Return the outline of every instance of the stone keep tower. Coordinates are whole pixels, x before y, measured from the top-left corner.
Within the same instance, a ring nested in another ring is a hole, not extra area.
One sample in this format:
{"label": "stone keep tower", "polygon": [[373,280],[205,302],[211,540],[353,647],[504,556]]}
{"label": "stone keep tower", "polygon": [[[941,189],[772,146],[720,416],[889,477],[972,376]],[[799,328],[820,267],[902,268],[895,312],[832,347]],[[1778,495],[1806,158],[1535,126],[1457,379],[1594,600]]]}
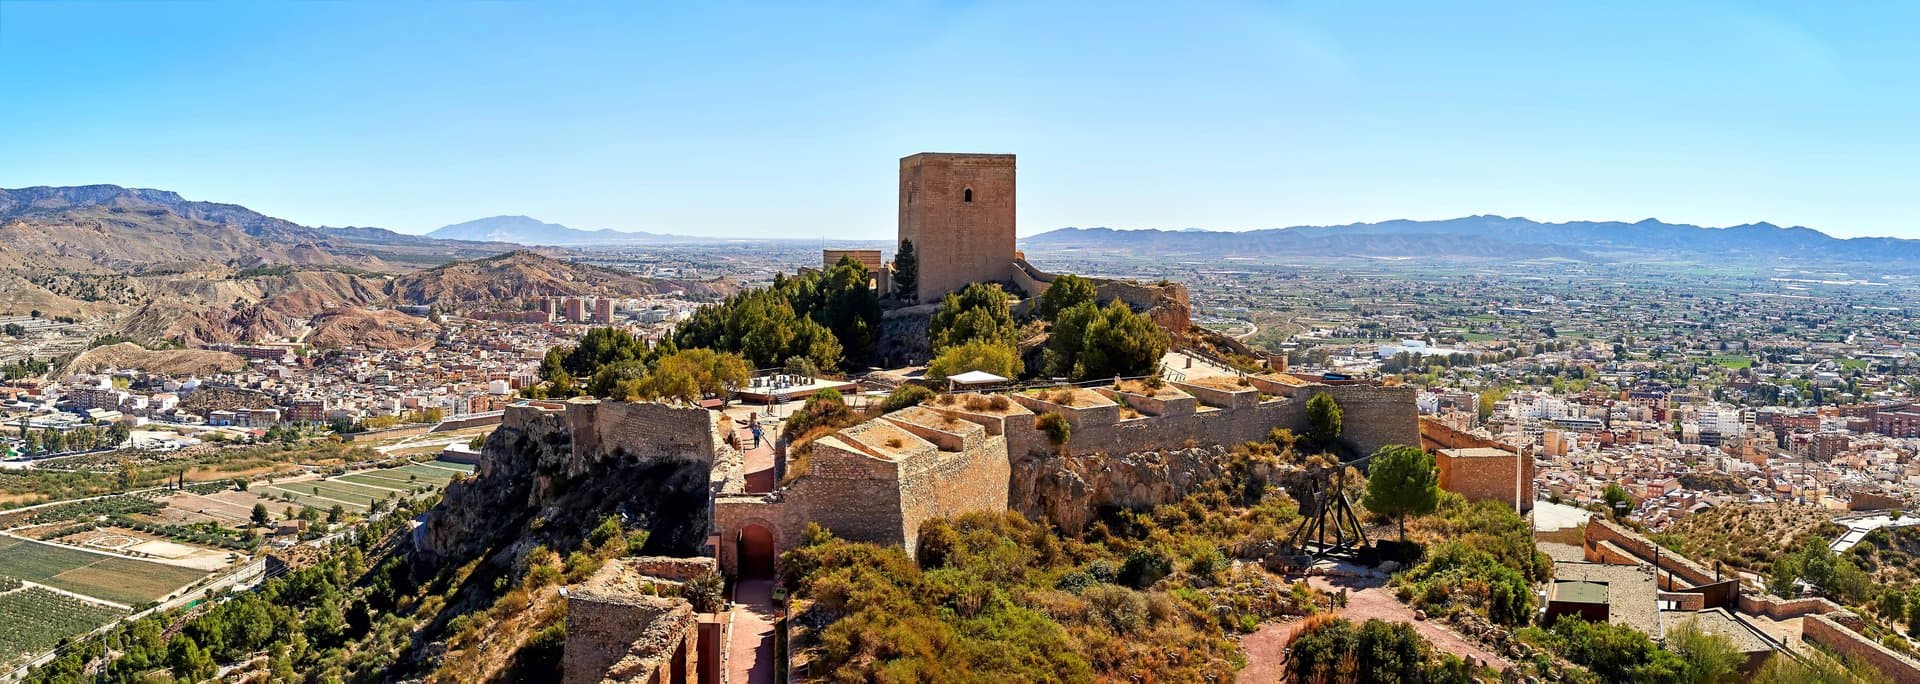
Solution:
{"label": "stone keep tower", "polygon": [[898,237],[913,243],[918,263],[917,298],[921,303],[936,303],[944,294],[962,289],[969,283],[1005,280],[1015,257],[1015,155],[1008,154],[920,153],[901,159]]}

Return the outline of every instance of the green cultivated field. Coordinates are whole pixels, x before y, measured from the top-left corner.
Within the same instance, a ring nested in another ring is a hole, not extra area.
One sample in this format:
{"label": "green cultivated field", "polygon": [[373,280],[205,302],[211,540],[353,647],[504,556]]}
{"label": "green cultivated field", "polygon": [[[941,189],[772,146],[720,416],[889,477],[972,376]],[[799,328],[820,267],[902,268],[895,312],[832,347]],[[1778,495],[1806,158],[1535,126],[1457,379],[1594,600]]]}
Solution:
{"label": "green cultivated field", "polygon": [[[291,485],[277,485],[264,488],[263,493],[268,493],[277,498],[289,498],[299,505],[325,511],[336,505],[351,513],[365,513],[369,510],[363,499],[348,497],[338,500],[312,495],[312,483],[298,483]],[[265,502],[268,508],[277,513],[289,504],[281,501]]]}
{"label": "green cultivated field", "polygon": [[[370,500],[385,500],[397,492],[401,497],[411,496],[410,491],[423,487],[437,489],[444,486],[456,475],[472,474],[474,466],[442,461],[431,461],[341,475],[323,480],[277,484],[260,488],[262,493],[278,498],[289,498],[298,504],[324,511],[337,504],[350,513],[363,514],[370,511]],[[268,502],[268,508],[276,513],[282,513],[288,504],[284,502]]]}
{"label": "green cultivated field", "polygon": [[157,600],[188,584],[209,575],[204,571],[126,558],[120,558],[73,549],[10,538],[0,538],[0,574],[114,602],[131,605]]}
{"label": "green cultivated field", "polygon": [[90,603],[38,587],[32,587],[0,594],[0,663],[10,667],[20,660],[56,646],[61,639],[88,632],[123,616],[125,612]]}
{"label": "green cultivated field", "polygon": [[333,481],[361,484],[400,490],[409,490],[420,485],[420,482],[408,482],[404,475],[397,477],[385,474],[384,471],[369,471],[371,472],[354,473],[333,478]]}
{"label": "green cultivated field", "polygon": [[1727,368],[1736,370],[1751,367],[1753,363],[1753,359],[1749,356],[1730,354],[1724,354],[1710,357],[1709,361]]}

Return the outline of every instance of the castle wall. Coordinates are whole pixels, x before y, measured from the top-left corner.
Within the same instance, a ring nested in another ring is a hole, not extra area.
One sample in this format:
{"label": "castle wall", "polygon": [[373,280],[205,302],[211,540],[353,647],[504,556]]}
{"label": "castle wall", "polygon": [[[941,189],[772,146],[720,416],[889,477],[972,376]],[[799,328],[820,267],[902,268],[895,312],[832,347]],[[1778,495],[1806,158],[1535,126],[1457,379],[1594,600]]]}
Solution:
{"label": "castle wall", "polygon": [[[1211,447],[1264,439],[1273,428],[1305,430],[1305,396],[1261,398],[1256,390],[1225,391],[1174,383],[1203,396],[1155,398],[1109,390],[1095,390],[1110,399],[1125,399],[1144,415],[1122,421],[1119,403],[1074,408],[1019,394],[1005,394],[1014,405],[1003,409],[967,408],[965,399],[939,400],[880,418],[916,438],[915,443],[896,446],[890,459],[873,446],[859,446],[859,427],[819,439],[808,446],[806,474],[774,494],[720,496],[714,503],[714,525],[720,533],[719,562],[728,574],[739,573],[738,538],[744,528],[756,524],[772,531],[777,552],[792,548],[810,522],[817,522],[840,538],[901,546],[912,552],[920,525],[929,518],[1011,509],[1067,527],[1084,524],[1098,505],[1150,505],[1175,500],[1218,474],[1226,452]],[[1334,394],[1343,407],[1354,404],[1344,437],[1371,449],[1394,438],[1417,444],[1418,426],[1410,388],[1313,387]],[[1038,414],[1057,411],[1074,428],[1062,455],[1035,426]],[[1398,421],[1395,425],[1365,426],[1367,420]],[[1404,411],[1387,405],[1396,400],[1404,402]],[[1225,410],[1209,405],[1217,402],[1237,407]]]}
{"label": "castle wall", "polygon": [[912,241],[918,260],[917,296],[921,302],[932,302],[971,283],[1006,279],[1015,253],[1015,156],[1000,154],[919,153],[900,160],[898,238]]}
{"label": "castle wall", "polygon": [[808,472],[787,488],[785,495],[786,505],[804,510],[804,518],[818,523],[841,538],[885,544],[904,544],[906,537],[902,506],[902,484],[899,464],[833,445],[823,438],[809,445]]}
{"label": "castle wall", "polygon": [[[1414,399],[1418,390],[1410,385],[1382,386],[1363,384],[1327,386],[1323,391],[1331,394],[1342,409],[1344,427],[1340,439],[1362,454],[1369,454],[1383,446],[1393,444],[1420,445],[1419,421]],[[1298,433],[1305,428],[1303,412],[1301,427],[1294,430]],[[1303,403],[1309,397],[1297,396]]]}
{"label": "castle wall", "polygon": [[574,458],[567,475],[577,475],[591,464],[611,457],[690,462],[712,464],[721,450],[724,440],[713,413],[703,408],[674,406],[650,402],[569,402],[564,416],[573,437]]}
{"label": "castle wall", "polygon": [[1920,681],[1920,663],[1856,632],[1843,626],[1826,615],[1812,615],[1802,621],[1802,636],[1806,640],[1829,648],[1843,656],[1864,661],[1894,681],[1903,682]]}
{"label": "castle wall", "polygon": [[900,499],[903,543],[911,554],[917,548],[917,535],[921,525],[929,518],[950,517],[972,512],[1001,512],[1009,509],[1008,483],[1010,475],[1005,436],[988,437],[957,452],[943,451],[902,464],[900,479]]}
{"label": "castle wall", "polygon": [[[1454,448],[1436,451],[1436,462],[1439,472],[1439,485],[1442,489],[1460,494],[1470,501],[1492,500],[1511,505],[1517,501],[1524,511],[1533,508],[1535,469],[1533,459],[1510,451],[1500,450],[1494,456],[1460,455]],[[1516,487],[1520,493],[1516,499]],[[1521,472],[1516,475],[1516,466]]]}

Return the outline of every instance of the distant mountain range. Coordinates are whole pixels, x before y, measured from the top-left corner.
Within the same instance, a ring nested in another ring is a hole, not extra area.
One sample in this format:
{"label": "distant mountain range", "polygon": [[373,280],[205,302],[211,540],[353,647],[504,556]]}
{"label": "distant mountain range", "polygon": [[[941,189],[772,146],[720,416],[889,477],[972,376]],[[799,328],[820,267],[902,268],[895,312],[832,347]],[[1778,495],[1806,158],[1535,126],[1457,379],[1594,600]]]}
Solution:
{"label": "distant mountain range", "polygon": [[0,269],[51,270],[110,273],[136,273],[157,270],[192,270],[216,266],[241,268],[274,264],[349,267],[380,271],[392,269],[391,263],[442,264],[449,258],[470,258],[510,251],[514,246],[440,240],[374,228],[309,227],[259,213],[239,205],[186,200],[172,191],[92,185],[88,186],[0,189]]}
{"label": "distant mountain range", "polygon": [[1399,220],[1331,226],[1306,226],[1233,232],[1198,230],[1118,230],[1106,228],[1064,228],[1022,239],[1022,246],[1029,249],[1090,250],[1207,258],[1311,256],[1321,257],[1533,259],[1554,257],[1596,262],[1628,260],[1652,254],[1677,254],[1712,260],[1782,260],[1872,262],[1908,268],[1920,267],[1920,240],[1889,238],[1839,239],[1809,228],[1758,223],[1721,228],[1666,223],[1651,219],[1633,223],[1579,221],[1548,224],[1518,217],[1474,216],[1436,221]]}
{"label": "distant mountain range", "polygon": [[425,235],[432,238],[516,243],[526,245],[560,246],[577,245],[645,244],[698,241],[703,239],[643,232],[630,232],[605,229],[588,231],[540,221],[523,215],[502,215],[444,226]]}
{"label": "distant mountain range", "polygon": [[[299,339],[322,347],[356,344],[379,348],[411,347],[430,339],[437,325],[384,308],[397,304],[428,304],[448,313],[516,309],[532,296],[589,294],[620,297],[679,292],[702,297],[728,295],[736,286],[726,281],[662,281],[554,258],[578,254],[562,248],[400,234],[380,228],[304,226],[232,204],[192,201],[170,191],[98,185],[0,189],[0,314],[42,313],[104,323],[103,331],[141,341],[167,340],[190,345]],[[545,225],[519,216],[520,222]]]}

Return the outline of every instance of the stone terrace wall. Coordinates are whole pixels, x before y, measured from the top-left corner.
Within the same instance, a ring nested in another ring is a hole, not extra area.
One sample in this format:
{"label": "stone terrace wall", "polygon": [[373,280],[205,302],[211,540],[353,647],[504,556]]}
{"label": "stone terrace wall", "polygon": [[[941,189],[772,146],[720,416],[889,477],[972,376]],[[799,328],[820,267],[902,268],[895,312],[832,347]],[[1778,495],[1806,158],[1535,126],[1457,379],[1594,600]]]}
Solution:
{"label": "stone terrace wall", "polygon": [[[1647,538],[1605,519],[1597,517],[1590,520],[1586,528],[1585,543],[1588,561],[1620,563],[1625,559],[1610,559],[1602,557],[1601,542],[1609,542],[1628,553],[1634,561],[1653,564],[1657,556],[1659,569],[1688,583],[1688,587],[1710,584],[1718,581],[1712,571],[1678,554],[1662,549],[1656,551],[1657,545]],[[1670,590],[1684,587],[1666,586]],[[1670,577],[1668,584],[1673,584]]]}
{"label": "stone terrace wall", "polygon": [[1810,615],[1802,621],[1802,635],[1804,639],[1827,647],[1845,656],[1856,658],[1868,663],[1896,682],[1920,682],[1920,663],[1911,658],[1893,651],[1855,631],[1845,627],[1825,615]]}
{"label": "stone terrace wall", "polygon": [[1742,593],[1738,598],[1737,607],[1741,612],[1768,617],[1777,620],[1786,620],[1814,615],[1840,614],[1838,621],[1857,629],[1864,628],[1864,622],[1841,606],[1825,598],[1819,597],[1784,599],[1769,595]]}

